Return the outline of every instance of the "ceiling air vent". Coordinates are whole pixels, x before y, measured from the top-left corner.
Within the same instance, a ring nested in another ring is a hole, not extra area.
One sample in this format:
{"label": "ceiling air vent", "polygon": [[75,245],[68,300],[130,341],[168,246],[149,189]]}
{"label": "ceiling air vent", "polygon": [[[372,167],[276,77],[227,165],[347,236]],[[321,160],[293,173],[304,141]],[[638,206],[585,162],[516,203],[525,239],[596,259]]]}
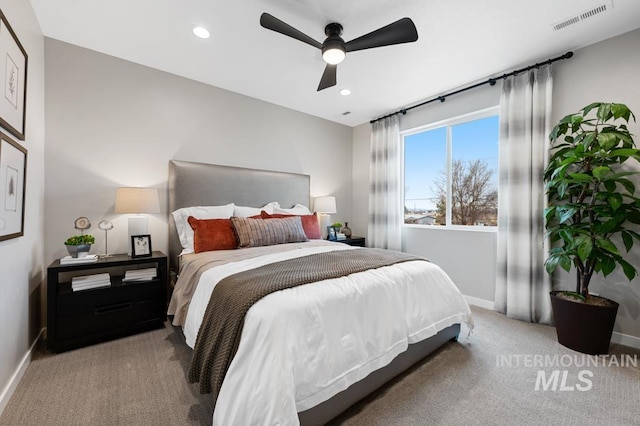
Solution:
{"label": "ceiling air vent", "polygon": [[609,1],[577,15],[566,19],[552,26],[555,31],[560,30],[569,26],[577,23],[584,20],[592,17],[613,8],[613,5],[611,1]]}

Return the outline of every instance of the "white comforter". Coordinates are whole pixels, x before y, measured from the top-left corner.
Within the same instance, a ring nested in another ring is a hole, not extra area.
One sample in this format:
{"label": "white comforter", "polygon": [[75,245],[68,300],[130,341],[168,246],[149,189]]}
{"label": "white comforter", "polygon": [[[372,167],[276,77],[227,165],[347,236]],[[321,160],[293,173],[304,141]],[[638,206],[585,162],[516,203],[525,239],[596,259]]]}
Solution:
{"label": "white comforter", "polygon": [[[455,323],[471,322],[471,313],[462,295],[450,279],[437,265],[422,261],[412,261],[326,281],[321,285],[309,284],[273,293],[260,300],[247,313],[238,350],[225,377],[216,405],[213,418],[213,425],[298,425],[297,412],[306,410],[324,401],[388,363],[412,343],[420,341]],[[215,267],[203,273],[191,301],[183,329],[187,344],[193,348],[202,319],[212,291],[218,281],[226,276],[269,263],[325,251],[358,249],[343,244],[327,243],[312,247],[301,245],[300,249],[277,253]]]}

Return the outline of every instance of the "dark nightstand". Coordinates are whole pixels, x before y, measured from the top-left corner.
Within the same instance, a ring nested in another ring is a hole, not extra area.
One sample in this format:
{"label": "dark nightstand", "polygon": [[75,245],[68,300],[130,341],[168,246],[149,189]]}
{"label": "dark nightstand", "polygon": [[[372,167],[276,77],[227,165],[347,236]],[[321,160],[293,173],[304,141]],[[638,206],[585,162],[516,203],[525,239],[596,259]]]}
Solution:
{"label": "dark nightstand", "polygon": [[[166,254],[155,250],[150,257],[133,258],[123,253],[100,259],[96,263],[61,265],[58,259],[48,267],[47,298],[47,334],[48,348],[55,352],[63,351],[155,328],[161,327],[166,319],[168,278],[168,260]],[[73,291],[71,281],[73,277],[97,274],[109,272],[111,284],[105,287]],[[146,281],[122,282],[125,272],[130,269],[156,268],[156,278]]]}
{"label": "dark nightstand", "polygon": [[353,246],[365,247],[365,238],[363,237],[359,237],[353,236],[344,240],[341,240],[337,241],[339,242]]}

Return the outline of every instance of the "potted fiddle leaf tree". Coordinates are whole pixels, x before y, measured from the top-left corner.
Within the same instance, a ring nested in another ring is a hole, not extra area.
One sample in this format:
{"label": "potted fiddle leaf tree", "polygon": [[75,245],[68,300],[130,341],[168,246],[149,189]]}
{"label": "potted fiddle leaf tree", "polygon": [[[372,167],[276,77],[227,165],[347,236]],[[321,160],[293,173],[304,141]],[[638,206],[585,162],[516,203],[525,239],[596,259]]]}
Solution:
{"label": "potted fiddle leaf tree", "polygon": [[545,228],[552,244],[544,267],[550,275],[560,267],[568,272],[574,267],[576,274],[576,291],[551,291],[551,300],[559,343],[583,353],[594,354],[608,353],[618,307],[617,302],[589,293],[589,286],[594,272],[607,277],[619,267],[630,281],[637,276],[636,268],[626,260],[627,254],[640,239],[637,226],[640,222],[640,200],[636,195],[637,176],[640,169],[640,154],[626,125],[635,116],[625,104],[596,102],[586,106],[577,113],[564,116],[550,133],[552,151],[544,176],[549,205],[545,212]]}

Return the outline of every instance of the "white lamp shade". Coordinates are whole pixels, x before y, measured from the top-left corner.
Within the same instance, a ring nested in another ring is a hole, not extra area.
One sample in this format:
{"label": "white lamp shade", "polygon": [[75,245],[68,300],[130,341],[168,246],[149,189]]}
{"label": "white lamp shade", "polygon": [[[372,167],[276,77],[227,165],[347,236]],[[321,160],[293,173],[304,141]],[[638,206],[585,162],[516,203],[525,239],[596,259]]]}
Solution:
{"label": "white lamp shade", "polygon": [[314,198],[314,211],[319,213],[323,213],[332,214],[337,212],[335,196],[322,196]]}
{"label": "white lamp shade", "polygon": [[117,189],[115,208],[115,213],[128,214],[153,213],[160,213],[160,208],[158,190],[154,188],[121,187]]}

